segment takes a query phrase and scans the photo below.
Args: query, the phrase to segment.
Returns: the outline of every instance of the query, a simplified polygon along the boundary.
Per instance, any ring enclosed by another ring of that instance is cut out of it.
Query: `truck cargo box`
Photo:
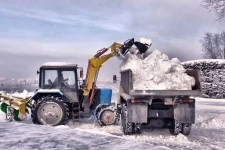
[[[198,70],[187,70],[186,73],[190,76],[194,77],[195,79],[195,84],[192,88],[192,90],[134,90],[133,87],[132,71],[130,69],[119,72],[121,73],[121,81],[120,86],[122,87],[125,94],[125,95],[134,97],[141,96],[197,96],[201,94],[201,88],[200,84],[199,77],[200,74]]]

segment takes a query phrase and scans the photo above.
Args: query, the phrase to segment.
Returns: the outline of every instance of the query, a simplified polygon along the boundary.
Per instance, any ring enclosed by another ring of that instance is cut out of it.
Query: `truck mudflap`
[[[191,103],[175,104],[174,107],[174,119],[181,123],[190,123],[194,124],[195,122],[195,101]]]
[[[127,106],[127,118],[128,122],[137,123],[147,123],[148,121],[148,104],[146,103],[128,103]]]

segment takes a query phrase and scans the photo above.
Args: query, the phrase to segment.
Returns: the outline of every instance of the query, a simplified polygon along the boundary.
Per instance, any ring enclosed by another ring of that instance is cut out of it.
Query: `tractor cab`
[[[39,72],[39,88],[47,91],[48,90],[60,90],[64,95],[70,102],[79,102],[79,97],[81,90],[82,73],[78,74],[79,69],[81,73],[82,70],[82,68],[80,68],[75,64],[66,63],[60,62],[53,62],[49,63],[46,63],[41,66]]]

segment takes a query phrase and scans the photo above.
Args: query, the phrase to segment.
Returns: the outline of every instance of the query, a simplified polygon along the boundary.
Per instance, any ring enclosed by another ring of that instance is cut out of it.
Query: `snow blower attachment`
[[[28,99],[29,98],[22,98],[13,96],[9,96],[1,95],[0,93],[1,107],[1,111],[5,113],[6,115],[6,120],[10,121],[14,120],[17,121],[21,121],[26,119],[26,113],[28,113],[26,106],[27,108],[26,103]]]

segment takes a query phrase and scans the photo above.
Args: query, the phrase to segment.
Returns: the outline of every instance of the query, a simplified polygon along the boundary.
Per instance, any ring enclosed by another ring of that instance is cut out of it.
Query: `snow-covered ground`
[[[111,149],[156,149],[154,150],[163,149],[189,149],[210,150],[212,149],[225,150],[225,99],[210,99],[196,98],[196,123],[193,127],[190,136],[185,136],[181,134],[177,136],[170,135],[169,131],[166,129],[152,129],[144,130],[141,135],[137,135],[127,136],[123,135],[120,125],[100,127],[92,122],[92,120],[87,120],[82,123],[74,123],[70,122],[67,126],[52,127],[48,126],[33,125],[30,119],[27,120],[20,123],[16,122],[5,122],[4,115],[0,112],[0,122],[1,140],[0,149],[73,149],[104,149],[102,148]],[[106,83],[108,84],[99,83],[100,88],[101,87],[113,88],[113,99],[116,100],[116,94],[118,91],[118,84]]]

